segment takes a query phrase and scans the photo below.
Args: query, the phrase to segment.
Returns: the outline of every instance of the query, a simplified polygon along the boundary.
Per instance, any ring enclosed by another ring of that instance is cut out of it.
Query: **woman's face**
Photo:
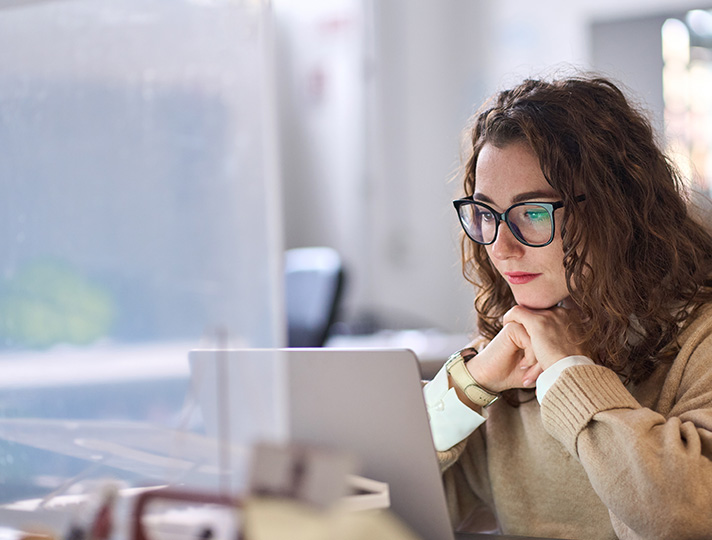
[[[563,250],[559,227],[564,208],[555,211],[556,230],[553,241],[547,246],[534,248],[523,245],[513,235],[505,223],[501,221],[495,243],[485,246],[491,262],[507,282],[518,304],[533,309],[545,309],[556,305],[569,297],[563,263]],[[502,213],[515,203],[528,201],[555,202],[561,199],[546,181],[536,156],[526,142],[515,142],[499,148],[488,143],[480,150],[476,166],[476,182],[474,199],[485,203]]]

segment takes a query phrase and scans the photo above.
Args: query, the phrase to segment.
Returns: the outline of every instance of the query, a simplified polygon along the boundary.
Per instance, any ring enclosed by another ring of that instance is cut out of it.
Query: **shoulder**
[[[674,406],[673,412],[678,414],[689,407],[696,408],[703,402],[708,407],[712,402],[712,305],[706,305],[699,308],[680,335],[678,340],[680,349],[667,374],[661,397],[662,412]]]
[[[688,350],[687,355],[712,336],[712,302],[699,307],[693,315],[686,323],[679,336],[678,341],[681,348],[681,356],[686,356],[683,351]]]

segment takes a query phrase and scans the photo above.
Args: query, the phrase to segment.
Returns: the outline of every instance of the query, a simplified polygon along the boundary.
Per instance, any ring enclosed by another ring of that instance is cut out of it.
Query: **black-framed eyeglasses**
[[[475,200],[471,196],[466,198],[453,201],[456,210],[461,224],[467,236],[475,242],[482,245],[488,245],[495,242],[501,220],[505,222],[515,238],[521,243],[529,247],[544,247],[552,242],[555,234],[555,223],[554,214],[556,210],[564,206],[563,201],[551,202],[523,202],[514,204],[501,213],[484,203]],[[574,199],[578,202],[585,200],[585,195],[581,195]]]

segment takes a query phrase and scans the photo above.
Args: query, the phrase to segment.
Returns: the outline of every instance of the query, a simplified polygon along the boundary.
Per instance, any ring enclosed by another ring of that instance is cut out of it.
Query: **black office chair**
[[[344,280],[344,270],[340,256],[334,249],[326,247],[307,247],[287,250],[285,254],[286,303],[288,338],[288,347],[321,347],[325,343],[334,320],[341,300]]]

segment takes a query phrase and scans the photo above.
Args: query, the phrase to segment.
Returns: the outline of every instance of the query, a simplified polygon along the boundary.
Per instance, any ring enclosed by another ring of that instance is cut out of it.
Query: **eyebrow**
[[[553,192],[539,191],[531,191],[518,194],[513,197],[511,203],[514,204],[527,201],[534,201],[538,199],[547,199],[556,198],[559,196]],[[489,197],[480,193],[475,193],[472,199],[494,205],[494,201]]]

